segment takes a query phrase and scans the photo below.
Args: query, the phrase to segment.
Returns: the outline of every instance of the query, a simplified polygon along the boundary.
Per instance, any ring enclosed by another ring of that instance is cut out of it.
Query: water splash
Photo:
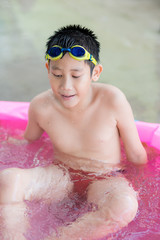
[[[152,148],[145,146],[148,156],[149,161],[148,164],[142,167],[136,167],[126,162],[126,158],[123,149],[122,152],[123,160],[126,164],[126,168],[124,174],[127,179],[131,182],[138,193],[139,205],[139,209],[136,218],[128,226],[117,232],[109,235],[102,240],[110,239],[111,240],[133,240],[137,239],[148,240],[152,239],[156,240],[160,239],[160,171],[160,152]],[[74,193],[68,198],[59,203],[47,205],[42,201],[38,202],[26,202],[27,206],[27,214],[30,218],[31,226],[29,230],[26,234],[26,240],[36,240],[37,238],[42,239],[53,231],[57,231],[58,227],[73,221],[87,212],[92,210],[92,207],[83,199],[79,198],[78,194]],[[0,128],[0,169],[11,167],[30,168],[38,166],[47,166],[53,162],[53,150],[52,145],[48,137],[44,136],[39,140],[30,144],[23,143],[17,144],[8,141],[9,137],[15,137],[20,140],[23,133],[19,130],[11,130]],[[84,181],[86,181],[87,176],[81,182],[82,186]],[[89,174],[87,178],[90,178]]]

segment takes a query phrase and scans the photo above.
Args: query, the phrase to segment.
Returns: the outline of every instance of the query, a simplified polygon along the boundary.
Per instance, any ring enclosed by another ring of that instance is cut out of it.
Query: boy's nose
[[[66,78],[64,78],[62,84],[62,86],[61,87],[65,90],[72,90],[73,89],[72,80],[68,77]]]

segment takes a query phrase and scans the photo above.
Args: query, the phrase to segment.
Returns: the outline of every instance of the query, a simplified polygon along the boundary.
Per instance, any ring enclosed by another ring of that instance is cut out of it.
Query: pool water
[[[145,145],[149,160],[148,164],[142,167],[136,167],[126,161],[124,150],[122,149],[122,159],[125,163],[126,167],[124,173],[125,177],[130,180],[138,194],[139,204],[139,209],[136,218],[126,227],[121,230],[106,237],[102,240],[121,240],[119,239],[128,240],[143,240],[141,239],[149,240],[151,239],[156,240],[160,239],[160,151],[157,150]],[[61,202],[55,205],[55,204],[46,205],[43,201],[39,202],[26,202],[27,206],[27,214],[30,219],[30,228],[26,234],[26,240],[33,240],[42,239],[55,229],[56,231],[58,227],[73,221],[88,211],[92,211],[92,207],[80,198],[75,192],[69,199],[65,199]],[[41,139],[35,142],[28,144],[25,141],[20,144],[11,140],[10,137],[16,137],[17,139],[21,139],[22,131],[17,129],[5,129],[1,127],[0,130],[0,170],[11,167],[30,168],[40,166],[47,166],[53,162],[53,150],[52,145],[48,137],[44,135]]]

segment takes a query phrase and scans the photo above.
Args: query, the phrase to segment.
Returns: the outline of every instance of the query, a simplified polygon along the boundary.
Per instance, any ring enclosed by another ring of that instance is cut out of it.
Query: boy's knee
[[[50,172],[51,176],[50,193],[50,194],[51,195],[47,196],[53,200],[60,201],[66,197],[67,197],[69,193],[73,190],[73,182],[71,180],[68,170],[62,168],[57,166],[52,165],[51,168]]]
[[[59,167],[54,165],[51,165],[47,167],[39,167],[32,169],[31,170],[31,174],[32,178],[30,182],[26,188],[25,189],[25,197],[24,195],[25,200],[39,200],[44,200],[48,202],[55,201],[59,201],[66,197],[73,187],[73,183],[70,181],[70,177],[67,171],[66,171]]]
[[[137,199],[134,195],[127,192],[125,193],[126,192],[112,196],[106,207],[107,209],[106,213],[110,215],[108,216],[116,222],[118,222],[121,227],[126,225],[134,219],[136,215],[138,208],[138,203]]]
[[[133,188],[129,186],[129,184],[126,179],[120,178],[115,178],[111,179],[111,178],[107,180],[108,181],[103,180],[95,182],[90,185],[88,189],[88,201],[93,203],[97,205],[100,215],[100,216],[106,220],[110,219],[116,222],[118,222],[119,225],[124,226],[126,225],[133,220],[136,215],[138,209],[138,205],[136,193]]]

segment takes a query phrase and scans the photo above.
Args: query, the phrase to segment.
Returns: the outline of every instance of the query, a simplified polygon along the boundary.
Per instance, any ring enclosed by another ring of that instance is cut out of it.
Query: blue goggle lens
[[[72,56],[73,55],[76,57],[81,57],[85,55],[85,50],[83,48],[77,47],[75,47],[71,49]]]
[[[61,48],[57,47],[52,47],[54,48],[49,49],[48,54],[52,57],[56,57],[60,55],[62,51],[61,52]]]

